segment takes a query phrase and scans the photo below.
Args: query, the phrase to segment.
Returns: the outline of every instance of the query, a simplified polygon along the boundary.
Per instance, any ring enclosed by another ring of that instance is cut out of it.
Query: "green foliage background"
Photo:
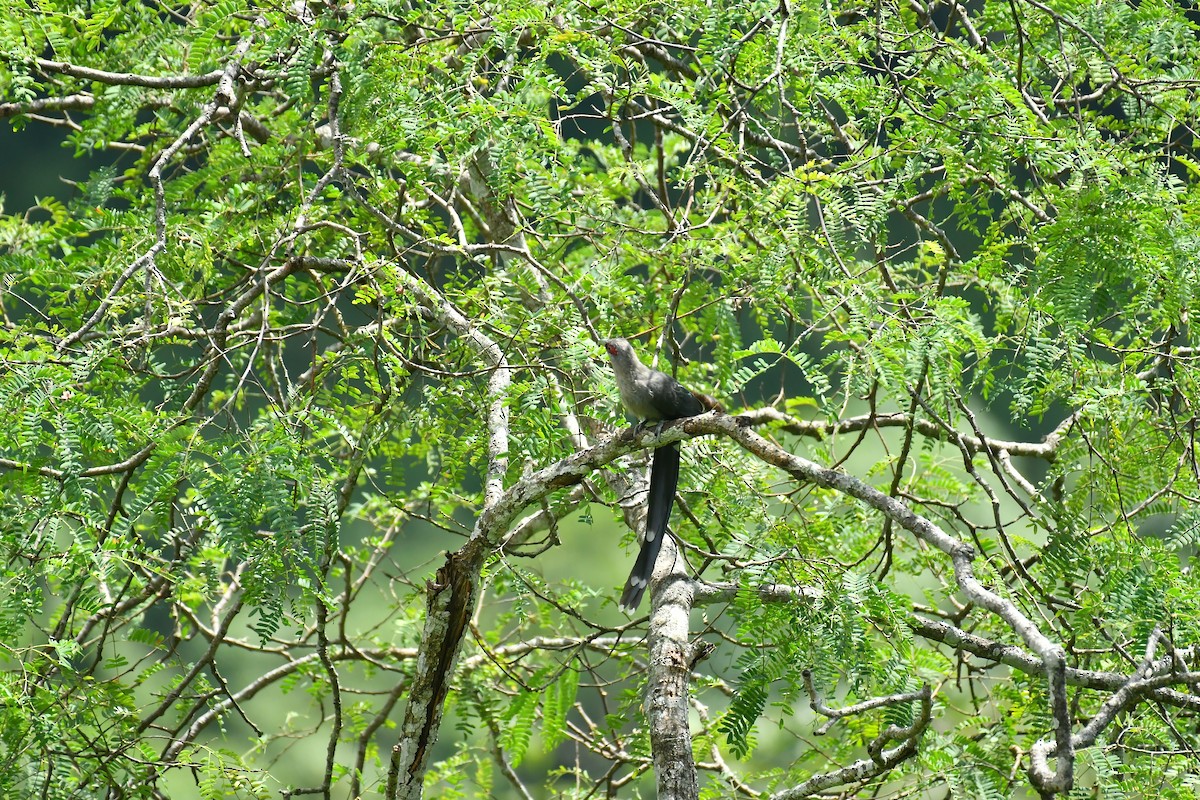
[[[1197,369],[1189,316],[1200,267],[1200,156],[1195,151],[1200,59],[1196,9],[1158,0],[875,4],[796,2],[365,2],[280,6],[0,0],[0,113],[26,134],[49,122],[67,127],[75,155],[112,158],[72,192],[0,216],[3,327],[0,333],[0,794],[6,797],[264,797],[308,787],[333,797],[379,794],[424,617],[425,580],[470,529],[484,502],[492,363],[445,318],[450,307],[503,352],[510,369],[507,484],[578,449],[563,420],[577,414],[596,437],[622,422],[597,340],[622,334],[733,409],[777,407],[777,440],[900,498],[979,550],[978,572],[1065,647],[1072,668],[1132,673],[1155,628],[1183,651],[1200,639],[1200,598],[1189,570],[1198,538]],[[942,619],[997,644],[1022,645],[1002,621],[961,601],[948,561],[841,494],[793,483],[726,440],[688,443],[678,531],[701,578],[738,584],[733,599],[695,611],[692,628],[718,651],[696,670],[694,748],[708,775],[704,796],[779,790],[858,757],[885,725],[912,720],[907,704],[850,718],[816,739],[801,670],[839,704],[934,685],[936,721],[914,761],[845,794],[1002,797],[1026,791],[1024,754],[1050,730],[1043,680],[913,632],[914,618]],[[494,553],[428,786],[436,796],[517,796],[509,770],[542,791],[584,797],[599,784],[622,792],[649,768],[639,697],[642,619],[629,623],[615,608],[618,500],[600,479],[581,495],[554,494],[545,546]],[[1196,795],[1196,699],[1132,706],[1081,759],[1077,796]],[[819,589],[817,601],[765,602],[755,588],[776,582]],[[961,436],[1034,442],[1056,430],[1044,451],[968,447]],[[1074,688],[1072,714],[1086,722],[1109,694]]]

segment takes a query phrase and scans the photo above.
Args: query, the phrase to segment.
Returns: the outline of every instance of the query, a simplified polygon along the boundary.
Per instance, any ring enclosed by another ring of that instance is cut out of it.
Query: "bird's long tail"
[[[679,443],[675,442],[658,448],[653,453],[649,490],[646,529],[644,540],[634,565],[628,578],[620,602],[622,607],[628,611],[636,610],[652,574],[667,528],[678,482],[681,456]]]

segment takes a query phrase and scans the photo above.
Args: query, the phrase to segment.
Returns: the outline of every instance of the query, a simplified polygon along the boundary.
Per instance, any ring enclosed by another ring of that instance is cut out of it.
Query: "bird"
[[[644,365],[639,359],[631,344],[623,338],[610,338],[603,342],[611,364],[622,404],[642,425],[655,422],[659,433],[664,422],[700,415],[709,410],[720,410],[719,404],[709,396],[690,390],[670,375]],[[636,610],[647,587],[667,528],[680,473],[680,443],[673,442],[656,448],[652,459],[645,532],[639,553],[625,585],[620,602],[621,607],[630,612]]]

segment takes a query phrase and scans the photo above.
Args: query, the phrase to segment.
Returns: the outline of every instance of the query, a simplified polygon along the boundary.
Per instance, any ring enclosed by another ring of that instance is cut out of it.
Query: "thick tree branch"
[[[660,800],[693,800],[698,796],[699,786],[689,726],[689,684],[695,649],[689,642],[689,620],[695,583],[687,577],[685,565],[668,536],[657,563],[672,565],[667,575],[657,572],[651,584],[651,614],[648,637],[649,663],[646,692],[646,712],[657,783],[657,795]]]
[[[405,270],[386,268],[390,275],[414,295],[442,321],[470,344],[491,369],[488,384],[488,469],[485,479],[484,508],[467,543],[449,557],[428,587],[427,612],[418,661],[402,723],[400,743],[394,747],[388,772],[386,798],[416,798],[421,796],[424,777],[437,738],[453,669],[476,602],[480,573],[485,559],[520,509],[514,509],[501,525],[489,524],[488,513],[504,501],[503,480],[507,467],[509,425],[507,401],[511,376],[506,357],[501,348],[431,286]]]
[[[934,420],[923,417],[914,418],[904,413],[874,414],[861,415],[830,423],[821,421],[800,419],[769,406],[743,412],[739,415],[753,424],[781,423],[781,429],[796,435],[821,439],[837,434],[856,432],[866,429],[910,428],[929,438],[955,443],[961,442],[970,453],[985,452],[1044,459],[1051,462],[1065,437],[1079,420],[1079,414],[1067,415],[1041,442],[1024,442],[985,438],[948,429]]]
[[[0,103],[0,118],[32,114],[39,114],[51,111],[78,110],[91,110],[95,104],[95,97],[88,93],[79,93],[61,97],[50,97],[21,102],[14,102]]]
[[[219,83],[227,70],[223,69],[197,75],[178,75],[154,76],[125,72],[114,72],[96,69],[69,63],[41,58],[36,58],[34,62],[38,68],[48,73],[60,74],[108,85],[121,85],[163,89],[177,89],[196,88],[213,85]]]

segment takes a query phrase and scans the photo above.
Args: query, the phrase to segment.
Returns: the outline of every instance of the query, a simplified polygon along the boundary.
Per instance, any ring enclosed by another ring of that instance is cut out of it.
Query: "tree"
[[[714,797],[1079,795],[1193,797],[1197,790],[1200,595],[1189,572],[1200,535],[1196,352],[1188,317],[1200,262],[1200,156],[1195,151],[1200,49],[1193,8],[1162,2],[855,3],[719,2],[241,4],[19,3],[0,4],[0,113],[27,136],[54,125],[96,166],[88,182],[0,218],[4,272],[0,449],[3,554],[0,793],[7,797],[217,797],[619,796]],[[611,334],[634,338],[643,356],[728,408],[653,430],[627,430],[599,342]],[[644,517],[646,448],[683,439],[684,466],[673,524],[644,613],[624,616],[615,601]]]

